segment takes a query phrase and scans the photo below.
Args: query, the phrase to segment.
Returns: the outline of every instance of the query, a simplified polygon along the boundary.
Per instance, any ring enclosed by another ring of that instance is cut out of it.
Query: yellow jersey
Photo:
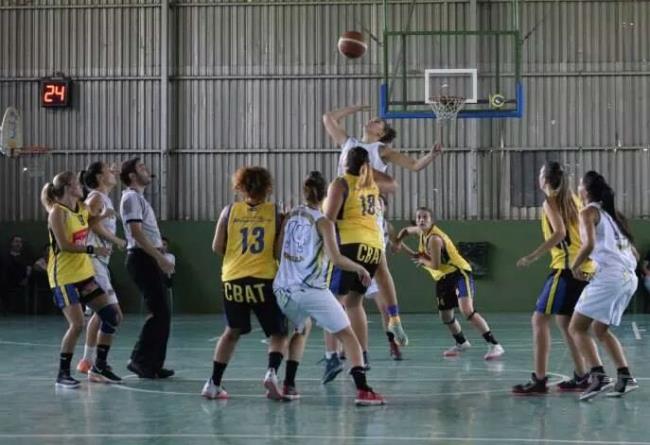
[[[381,211],[379,200],[379,189],[374,182],[370,187],[358,189],[357,184],[360,177],[347,174],[340,176],[345,182],[347,189],[342,207],[337,218],[336,225],[341,245],[350,244],[364,244],[384,251],[383,235],[379,227],[378,216]]]
[[[550,269],[569,269],[577,255],[581,247],[581,242],[578,218],[573,223],[565,222],[566,235],[564,239],[550,249],[551,258]],[[543,214],[541,222],[544,240],[548,240],[552,236],[553,232],[552,227],[546,215]],[[593,261],[589,260],[581,265],[581,270],[588,274],[593,274],[597,268]],[[574,194],[573,198],[579,213],[582,208],[582,203]]]
[[[437,227],[434,224],[426,233],[422,233],[419,240],[418,253],[424,254],[428,254],[428,243],[432,236],[437,236],[441,238],[443,242],[443,246],[441,250],[441,261],[438,269],[433,269],[425,266],[424,268],[430,273],[433,279],[437,281],[441,279],[445,276],[458,270],[463,270],[470,273],[472,270],[469,262],[465,260],[459,252],[449,236]]]
[[[50,227],[49,232],[49,256],[47,268],[49,283],[52,288],[83,281],[94,276],[94,270],[90,256],[86,253],[77,253],[62,251],[58,245],[55,237]],[[88,224],[89,212],[86,206],[81,202],[77,204],[77,209],[73,210],[59,203],[53,204],[64,211],[64,223],[65,235],[68,240],[76,245],[85,246],[89,230]]]
[[[222,281],[229,281],[247,277],[251,277],[263,279],[274,279],[278,268],[274,255],[274,245],[278,229],[279,215],[275,204],[266,202],[253,206],[243,202],[236,202],[231,205],[228,214],[227,236],[226,247],[222,268]]]

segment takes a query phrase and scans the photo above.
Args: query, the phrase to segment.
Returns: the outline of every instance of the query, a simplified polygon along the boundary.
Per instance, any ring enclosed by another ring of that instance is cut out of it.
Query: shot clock
[[[64,108],[70,106],[71,102],[72,86],[72,79],[61,76],[59,77],[46,77],[41,79],[40,84],[40,98],[41,106],[45,108]]]

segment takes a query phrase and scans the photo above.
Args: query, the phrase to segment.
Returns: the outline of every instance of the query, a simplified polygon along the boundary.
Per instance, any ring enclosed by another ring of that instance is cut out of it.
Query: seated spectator
[[[646,255],[642,262],[641,266],[642,280],[645,288],[650,294],[650,250]]]
[[[28,284],[32,269],[32,262],[25,251],[22,237],[15,235],[10,238],[8,253],[7,251],[3,256],[2,261],[2,287],[5,292],[4,298],[6,306],[10,309],[15,309],[17,300],[23,300],[27,295]]]

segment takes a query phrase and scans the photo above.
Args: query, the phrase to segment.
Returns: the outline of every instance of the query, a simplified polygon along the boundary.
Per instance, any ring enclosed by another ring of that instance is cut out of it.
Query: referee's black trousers
[[[162,368],[165,360],[168,340],[170,332],[171,315],[169,306],[164,274],[154,259],[141,249],[128,250],[126,262],[127,271],[143,296],[149,314],[141,330],[139,338],[134,347],[131,356],[131,360],[145,369],[155,373]]]

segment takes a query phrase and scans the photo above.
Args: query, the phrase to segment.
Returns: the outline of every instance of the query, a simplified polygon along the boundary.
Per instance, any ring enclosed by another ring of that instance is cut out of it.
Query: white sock
[[[84,352],[83,359],[88,359],[86,360],[94,361],[96,357],[96,346],[92,347],[87,345],[84,345]]]
[[[325,356],[327,360],[331,359],[334,354],[336,354],[336,351],[326,351],[325,354]]]

